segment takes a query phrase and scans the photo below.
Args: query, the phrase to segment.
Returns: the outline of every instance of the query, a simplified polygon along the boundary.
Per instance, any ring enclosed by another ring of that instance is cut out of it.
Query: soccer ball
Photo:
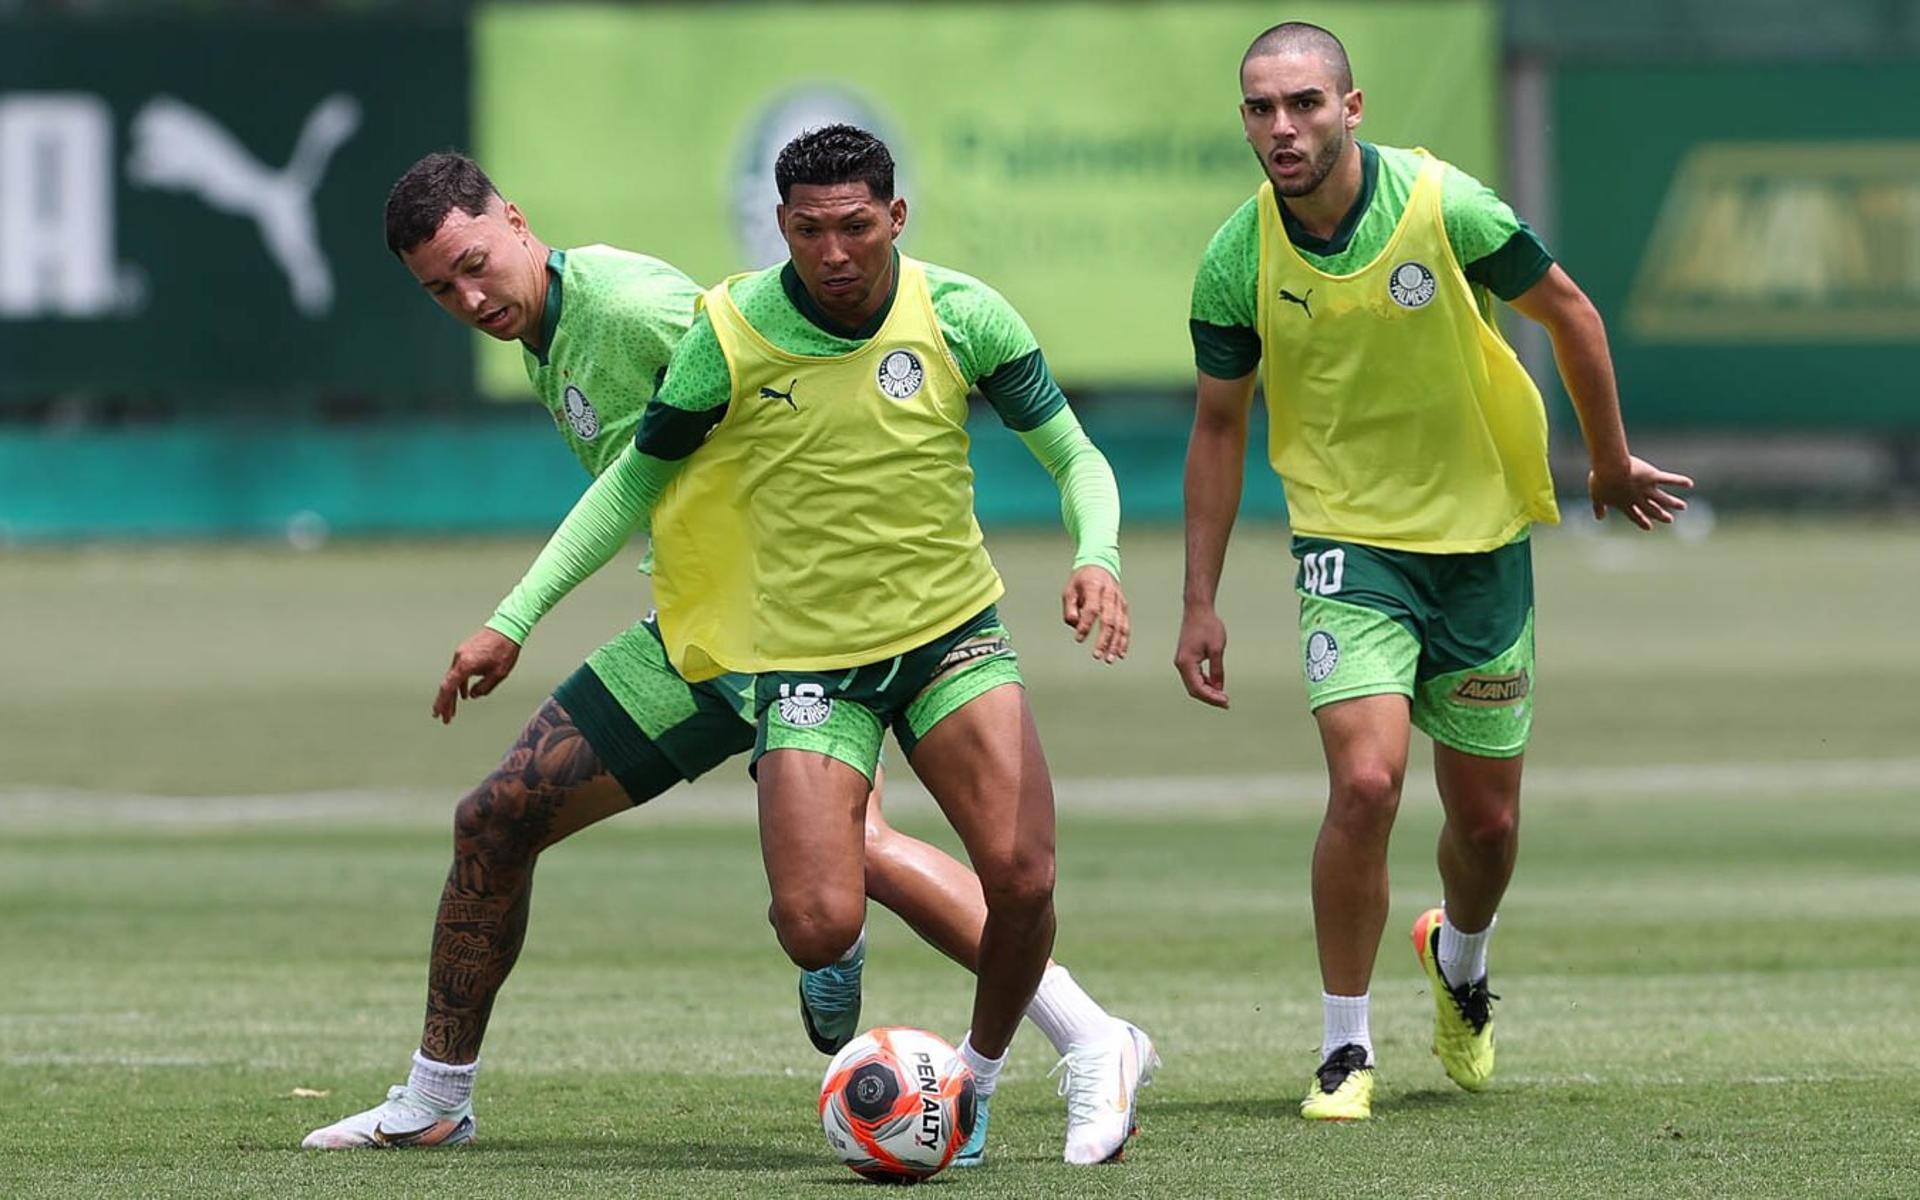
[[[972,1133],[976,1112],[975,1079],[949,1043],[925,1030],[883,1026],[855,1038],[835,1056],[826,1071],[819,1098],[819,1112],[829,1146],[853,1171],[875,1182],[914,1183],[940,1172]]]

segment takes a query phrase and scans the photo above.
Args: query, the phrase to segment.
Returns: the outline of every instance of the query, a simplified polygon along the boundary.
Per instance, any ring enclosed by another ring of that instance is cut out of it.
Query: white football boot
[[[1097,1041],[1073,1044],[1052,1072],[1061,1075],[1059,1094],[1067,1099],[1068,1119],[1064,1156],[1065,1162],[1082,1166],[1120,1159],[1129,1137],[1136,1131],[1135,1115],[1138,1090],[1149,1083],[1159,1060],[1150,1037],[1132,1024],[1115,1018],[1110,1035]]]
[[[476,1127],[470,1102],[451,1112],[429,1104],[402,1084],[389,1089],[385,1103],[309,1133],[302,1143],[302,1149],[374,1149],[450,1147],[471,1141]]]

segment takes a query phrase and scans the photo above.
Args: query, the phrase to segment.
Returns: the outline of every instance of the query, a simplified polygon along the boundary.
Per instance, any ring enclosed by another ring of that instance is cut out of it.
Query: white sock
[[[1474,983],[1487,974],[1488,944],[1497,921],[1497,915],[1483,930],[1472,933],[1461,932],[1444,915],[1438,941],[1438,965],[1444,978],[1451,987]]]
[[[1357,996],[1341,996],[1323,992],[1323,1044],[1321,1057],[1323,1062],[1335,1051],[1348,1044],[1358,1044],[1365,1049],[1369,1066],[1374,1062],[1369,1023],[1370,992]]]
[[[837,961],[835,965],[848,965],[864,952],[867,940],[867,929],[864,923],[856,939]]]
[[[479,1062],[461,1065],[441,1063],[426,1057],[416,1049],[407,1085],[418,1097],[450,1113],[469,1103]]]
[[[991,1096],[997,1084],[997,1078],[1006,1061],[1006,1052],[998,1059],[987,1059],[973,1048],[970,1032],[958,1048],[958,1055],[974,1075],[977,1097],[984,1098]]]
[[[1066,968],[1056,963],[1045,970],[1034,998],[1024,1013],[1052,1043],[1057,1053],[1064,1055],[1072,1044],[1096,1041],[1110,1034],[1114,1028],[1114,1019],[1076,983]]]

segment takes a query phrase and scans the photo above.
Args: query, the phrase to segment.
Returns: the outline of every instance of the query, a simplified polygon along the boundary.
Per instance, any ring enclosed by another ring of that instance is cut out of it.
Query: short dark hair
[[[1256,37],[1243,56],[1242,68],[1254,58],[1285,53],[1308,53],[1317,55],[1334,70],[1336,83],[1342,94],[1353,91],[1353,77],[1350,62],[1343,44],[1333,33],[1319,26],[1305,22],[1286,22],[1269,28]]]
[[[387,246],[397,257],[431,239],[449,213],[456,207],[472,216],[480,216],[500,193],[474,160],[454,150],[430,153],[413,164],[393,185],[385,205],[385,230]]]
[[[843,122],[805,131],[782,147],[775,164],[775,181],[782,204],[788,201],[794,184],[827,185],[863,181],[878,199],[889,202],[894,196],[894,161],[886,145],[873,134]]]

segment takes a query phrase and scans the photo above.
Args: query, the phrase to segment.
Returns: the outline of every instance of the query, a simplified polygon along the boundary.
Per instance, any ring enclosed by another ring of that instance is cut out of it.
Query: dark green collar
[[[1354,232],[1370,205],[1376,189],[1379,170],[1379,157],[1377,149],[1371,143],[1359,142],[1363,171],[1362,186],[1354,202],[1331,236],[1324,239],[1314,236],[1298,223],[1283,203],[1279,205],[1283,224],[1289,240],[1296,247],[1322,257],[1338,255],[1346,250]]]
[[[897,293],[900,276],[900,257],[896,247],[893,252],[893,276],[886,301],[860,328],[851,330],[824,312],[807,291],[790,259],[782,268],[780,277],[783,288],[790,302],[808,321],[826,333],[846,340],[863,341],[872,338],[881,328],[889,314]]]
[[[542,330],[544,349],[532,351],[542,367],[548,365],[548,357],[552,350],[563,308],[563,288],[562,284],[565,262],[565,251],[556,248],[551,250],[546,264],[549,276],[547,293],[543,311]]]

